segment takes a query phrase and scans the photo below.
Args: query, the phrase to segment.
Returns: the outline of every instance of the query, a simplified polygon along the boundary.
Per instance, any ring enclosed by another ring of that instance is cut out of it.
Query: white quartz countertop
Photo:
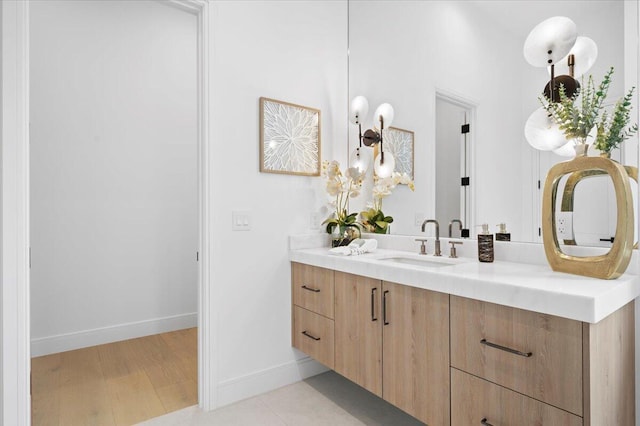
[[[433,260],[431,256],[420,256],[406,251],[379,249],[374,252],[356,256],[347,256],[330,254],[327,247],[291,250],[289,257],[292,261],[416,287],[523,309],[591,323],[597,323],[640,295],[640,278],[636,275],[626,274],[615,280],[603,280],[556,272],[546,265],[534,265],[496,260],[492,263],[482,263],[470,258],[449,259],[444,256],[439,260],[452,263],[446,266],[416,266],[383,259],[397,257]]]

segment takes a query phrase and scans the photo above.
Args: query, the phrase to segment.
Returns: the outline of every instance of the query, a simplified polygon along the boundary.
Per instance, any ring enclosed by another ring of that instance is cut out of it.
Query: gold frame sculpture
[[[260,172],[308,176],[319,176],[321,172],[321,110],[264,97],[260,97]],[[268,152],[269,148],[273,152]]]
[[[586,156],[586,147],[577,157],[570,161],[557,164],[550,169],[545,182],[543,197],[542,220],[544,249],[547,259],[552,269],[556,271],[604,279],[614,279],[623,274],[630,262],[634,241],[634,213],[633,200],[629,180],[629,175],[623,166],[616,162],[607,158]],[[617,210],[617,225],[613,244],[609,252],[603,255],[581,257],[568,255],[560,250],[556,229],[555,216],[558,185],[563,176],[574,173],[596,170],[608,174],[612,179],[615,191]]]
[[[579,182],[586,178],[598,176],[606,175],[606,172],[599,170],[583,170],[572,173],[567,180],[564,187],[561,203],[561,212],[574,212],[574,204],[575,188]],[[638,183],[638,168],[633,166],[624,166],[624,168],[631,179]],[[575,239],[568,240],[563,240],[565,245],[577,245]],[[638,242],[636,241],[633,247],[634,249],[638,249]]]

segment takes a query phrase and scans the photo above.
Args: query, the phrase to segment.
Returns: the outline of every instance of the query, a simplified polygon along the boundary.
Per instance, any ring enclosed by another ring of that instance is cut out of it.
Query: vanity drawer
[[[310,356],[319,362],[332,369],[334,368],[334,321],[300,307],[294,305],[293,316],[293,346]]]
[[[583,411],[582,350],[582,323],[572,320],[455,296],[451,296],[450,302],[451,350],[451,366],[581,416]]]
[[[496,426],[511,425],[525,426],[530,425],[559,426],[580,426],[584,423],[582,418],[482,379],[452,368],[451,373],[451,426],[462,426],[488,424]]]
[[[334,315],[334,271],[326,269],[293,262],[292,265],[292,282],[293,304],[317,313],[329,318],[333,319]]]

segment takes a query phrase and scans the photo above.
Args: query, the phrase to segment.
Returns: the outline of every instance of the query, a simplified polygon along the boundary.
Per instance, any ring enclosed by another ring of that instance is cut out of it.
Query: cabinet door
[[[384,387],[383,398],[409,414],[430,425],[449,425],[450,406],[449,401],[450,384],[449,379],[449,295],[392,283],[384,282],[382,295],[383,313],[383,375]]]
[[[378,396],[382,396],[382,342],[381,281],[360,276],[336,272],[335,277],[335,371]]]
[[[333,319],[334,295],[334,271],[326,269],[298,263],[292,262],[291,266],[292,276],[292,290],[293,304],[317,313],[329,318]]]
[[[451,404],[453,408],[451,426],[485,425],[560,426],[583,426],[582,418],[570,413],[477,377],[453,368],[451,369],[452,385]],[[616,424],[620,425],[624,423],[602,423],[606,424]]]
[[[333,368],[334,362],[334,322],[316,313],[309,311],[298,306],[294,306],[293,313],[293,333],[292,342],[294,347],[302,351],[316,360],[330,368]]]
[[[583,335],[582,322],[455,296],[451,296],[451,366],[578,415],[583,414]]]

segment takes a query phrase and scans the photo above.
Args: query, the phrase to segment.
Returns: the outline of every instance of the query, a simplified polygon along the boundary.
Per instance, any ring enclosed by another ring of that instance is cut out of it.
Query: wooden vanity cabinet
[[[298,263],[291,263],[292,285],[292,346],[304,352],[329,368],[334,369],[334,327],[333,312],[334,286],[334,271]]]
[[[292,262],[293,345],[327,366],[430,426],[507,425],[582,426],[635,426],[635,310],[633,301],[594,324],[524,310]]]
[[[592,324],[451,295],[450,302],[451,328],[451,401],[454,413],[451,424],[457,426],[480,424],[483,419],[489,424],[575,425],[594,426],[598,425],[633,426],[635,422],[635,403],[634,302],[629,303],[596,324]]]
[[[418,419],[430,425],[449,425],[449,295],[339,272],[335,273],[335,371]]]
[[[449,295],[383,281],[383,308],[386,303],[386,320],[383,312],[383,399],[429,425],[449,425],[450,398],[449,367]]]
[[[382,397],[383,384],[382,379],[382,305],[381,301],[382,287],[382,281],[340,272],[335,272],[335,371],[378,396]]]

